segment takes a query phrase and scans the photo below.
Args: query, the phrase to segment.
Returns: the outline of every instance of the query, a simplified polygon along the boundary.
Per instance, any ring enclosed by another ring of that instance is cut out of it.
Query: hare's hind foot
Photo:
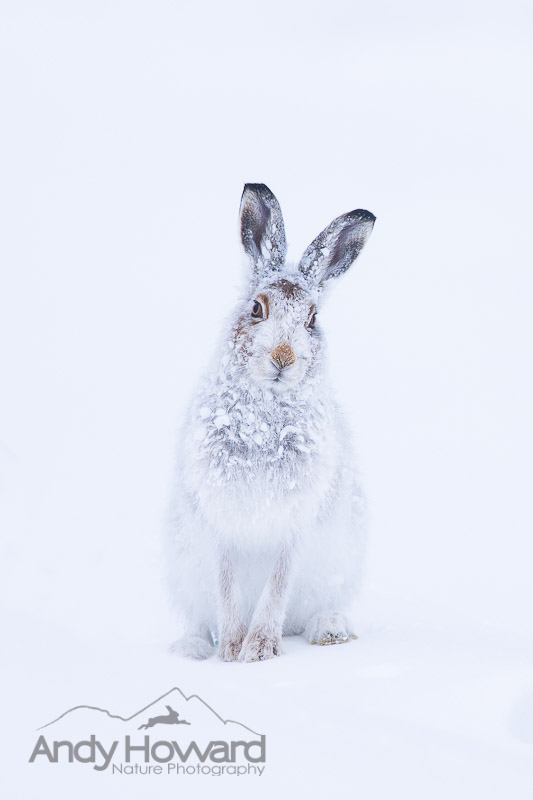
[[[345,643],[351,639],[358,638],[349,629],[345,619],[339,612],[328,612],[316,614],[308,621],[304,631],[304,636],[310,644],[316,644],[321,646]]]
[[[196,635],[186,635],[176,641],[169,648],[171,653],[184,657],[202,660],[211,657],[215,651],[215,647],[204,637]]]

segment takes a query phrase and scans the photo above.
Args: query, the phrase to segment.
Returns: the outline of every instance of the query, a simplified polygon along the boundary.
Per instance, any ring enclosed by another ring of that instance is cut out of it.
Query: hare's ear
[[[246,184],[242,196],[240,208],[240,218],[241,238],[244,249],[250,259],[254,272],[259,276],[278,269],[283,265],[287,248],[283,218],[279,204],[275,196],[265,184]]]
[[[347,270],[357,257],[365,244],[372,231],[376,216],[365,210],[358,209],[338,217],[316,237],[306,250],[303,255],[299,265],[299,270],[308,280],[312,285],[320,289],[332,278],[336,278]]]

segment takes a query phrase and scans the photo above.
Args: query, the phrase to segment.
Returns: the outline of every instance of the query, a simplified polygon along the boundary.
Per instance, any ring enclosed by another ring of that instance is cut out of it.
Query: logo
[[[240,722],[222,717],[198,695],[186,696],[177,686],[129,716],[122,716],[96,706],[82,705],[68,709],[59,716],[37,729],[39,734],[28,761],[34,765],[83,765],[99,772],[107,772],[116,775],[199,775],[220,776],[263,775],[266,764],[266,737]]]

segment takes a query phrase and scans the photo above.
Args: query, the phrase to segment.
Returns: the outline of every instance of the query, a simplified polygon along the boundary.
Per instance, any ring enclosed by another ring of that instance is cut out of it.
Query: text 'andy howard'
[[[266,762],[266,739],[263,734],[259,739],[250,741],[210,741],[205,747],[192,740],[186,747],[174,741],[159,740],[151,744],[150,737],[146,735],[142,744],[138,740],[132,741],[132,737],[126,735],[123,743],[124,754],[121,760],[127,762],[141,758],[146,763],[153,761],[160,763],[167,763],[173,761],[186,762],[191,758],[196,759],[202,763],[209,761],[217,764],[226,763],[234,763],[240,758],[252,763]],[[89,739],[74,743],[68,740],[48,742],[41,734],[28,761],[33,762],[41,755],[51,763],[63,761],[93,764],[93,769],[100,771],[106,770],[112,762],[113,757],[118,755],[119,741],[115,740],[107,747],[92,734]]]

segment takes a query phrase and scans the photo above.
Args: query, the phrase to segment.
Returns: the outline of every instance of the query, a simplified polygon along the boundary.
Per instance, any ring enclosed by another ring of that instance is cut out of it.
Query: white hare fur
[[[324,301],[325,289],[354,262],[372,230],[375,217],[362,209],[338,217],[310,244],[298,265],[285,265],[286,239],[279,203],[264,184],[246,184],[240,208],[241,239],[249,261],[248,280],[219,351],[192,401],[181,435],[169,534],[169,573],[171,594],[185,625],[185,636],[173,645],[174,652],[198,658],[208,657],[217,649],[222,660],[251,662],[280,655],[282,635],[303,634],[311,644],[344,643],[354,636],[348,614],[356,587],[363,543],[364,503],[353,465],[350,436],[326,378],[324,338],[316,317]]]

